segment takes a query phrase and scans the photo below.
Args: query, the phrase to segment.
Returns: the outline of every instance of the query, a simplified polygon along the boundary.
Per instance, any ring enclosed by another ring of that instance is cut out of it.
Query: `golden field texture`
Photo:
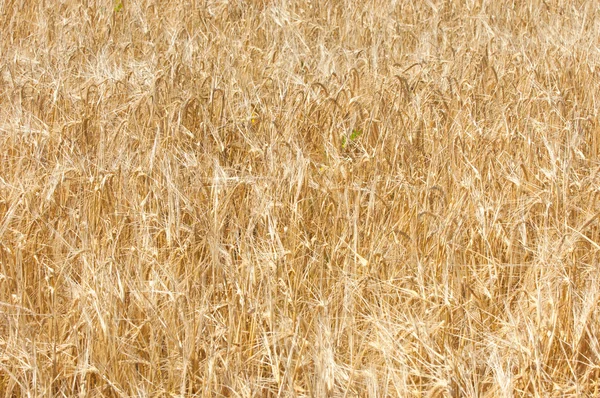
[[[556,0],[519,2],[473,1],[150,1],[16,1],[0,0],[0,396],[131,397],[161,396],[238,397],[576,397],[600,395],[600,229],[600,126],[599,115],[600,9],[597,2]]]

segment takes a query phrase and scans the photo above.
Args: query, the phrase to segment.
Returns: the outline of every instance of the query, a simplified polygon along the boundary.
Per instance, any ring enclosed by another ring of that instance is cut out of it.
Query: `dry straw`
[[[598,118],[600,14],[596,2],[555,0],[519,2],[467,1],[175,1],[121,0],[0,2],[0,397],[30,396],[375,397],[575,397],[600,395],[599,286],[600,139]]]

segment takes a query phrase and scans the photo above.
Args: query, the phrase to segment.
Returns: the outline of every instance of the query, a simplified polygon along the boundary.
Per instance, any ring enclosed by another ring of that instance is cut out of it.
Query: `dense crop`
[[[600,228],[600,127],[597,98],[600,94],[600,9],[594,1],[313,1],[109,0],[0,1],[0,396],[279,396],[576,397],[600,395]]]

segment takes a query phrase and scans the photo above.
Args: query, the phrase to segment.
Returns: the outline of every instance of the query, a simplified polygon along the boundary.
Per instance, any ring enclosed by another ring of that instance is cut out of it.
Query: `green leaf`
[[[123,5],[122,0],[119,0],[116,4],[114,8],[115,13],[116,12],[120,12],[122,10],[124,6]]]
[[[357,129],[353,129],[351,135],[350,133],[349,140],[348,140],[345,135],[342,135],[341,139],[342,149],[346,149],[347,145],[348,147],[349,142],[353,142],[357,140],[362,134],[362,130]]]
[[[362,133],[362,130],[354,129],[351,134],[350,137],[351,140],[354,141],[358,138],[359,138]]]

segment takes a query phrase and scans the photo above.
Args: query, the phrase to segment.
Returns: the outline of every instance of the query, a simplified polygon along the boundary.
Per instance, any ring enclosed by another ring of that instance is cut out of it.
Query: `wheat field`
[[[0,1],[0,397],[600,397],[600,124],[597,101],[600,97],[600,3],[593,1],[539,0],[504,2],[481,0],[382,1],[100,0]]]

